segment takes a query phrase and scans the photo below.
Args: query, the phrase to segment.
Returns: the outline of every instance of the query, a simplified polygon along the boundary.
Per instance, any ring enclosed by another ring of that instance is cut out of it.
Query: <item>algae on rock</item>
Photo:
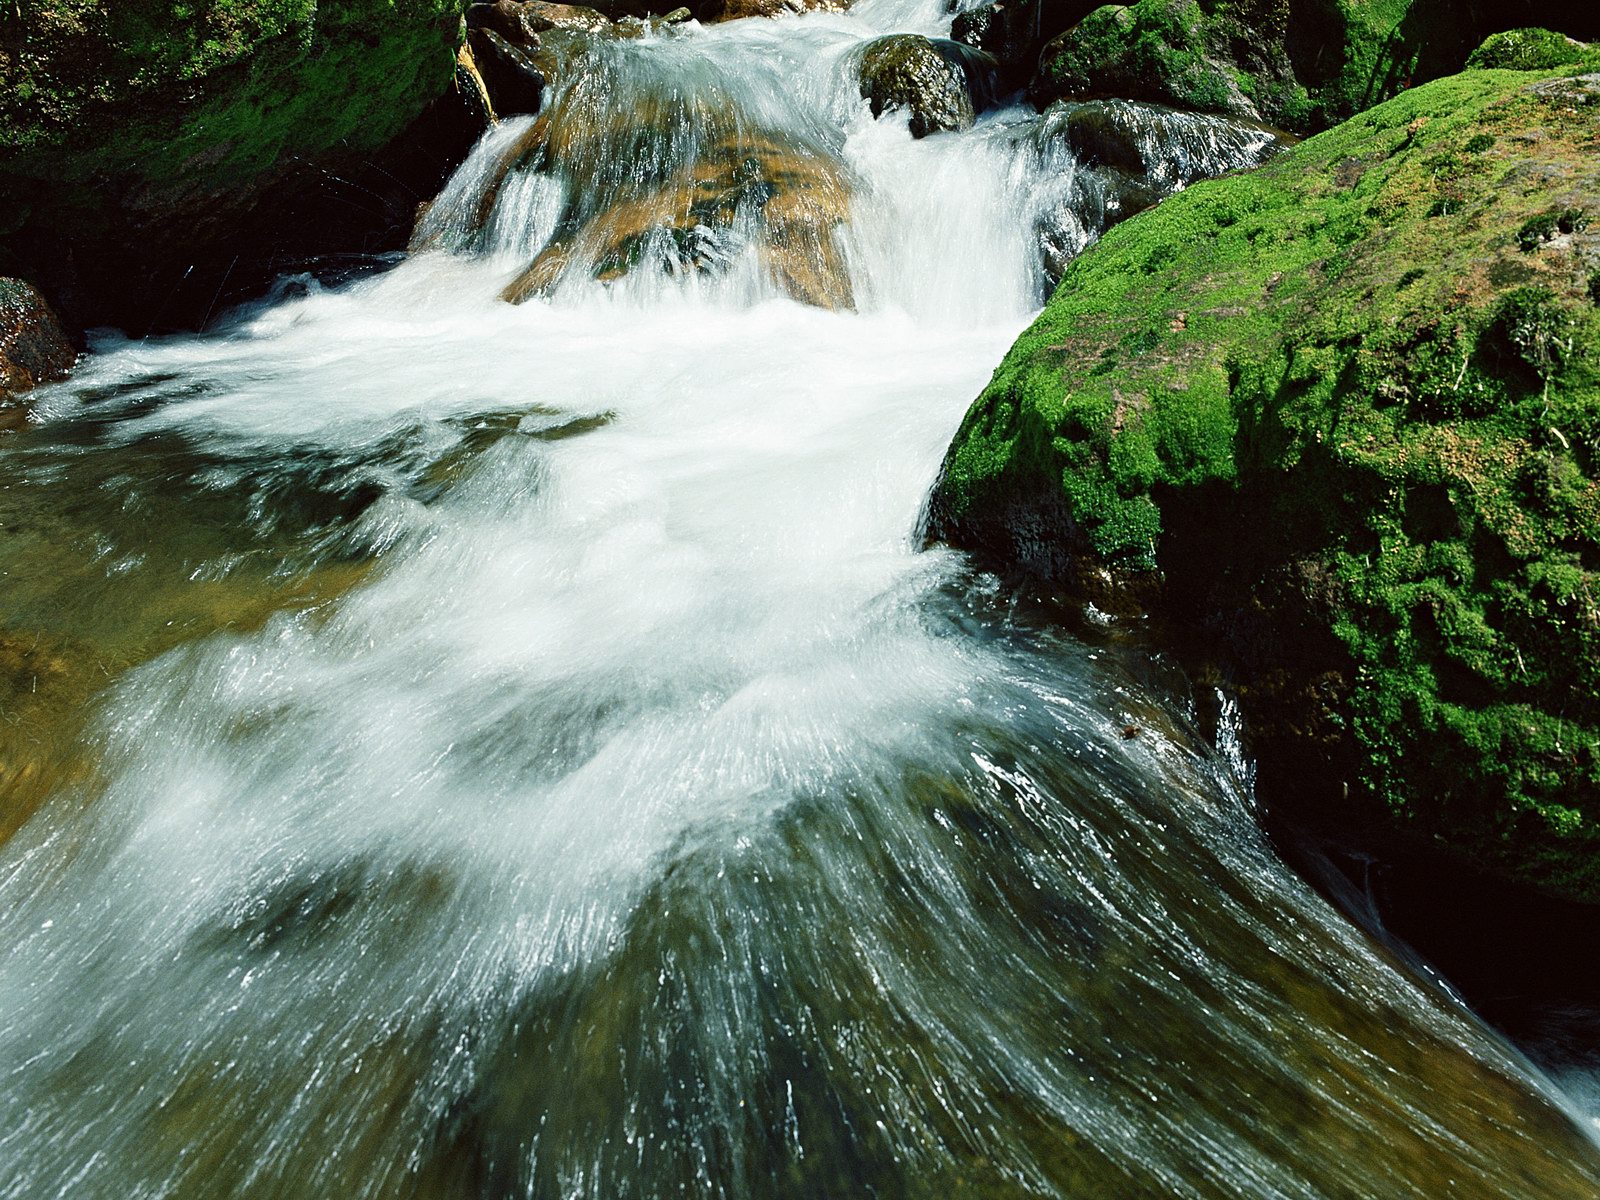
[[[1473,71],[1412,90],[1245,175],[1197,185],[1117,228],[1071,266],[1046,311],[1007,356],[957,434],[930,502],[930,535],[1083,591],[1107,563],[1148,586],[1161,568],[1167,613],[1232,652],[1269,799],[1337,807],[1377,798],[1408,832],[1438,839],[1475,864],[1562,895],[1600,901],[1600,284],[1600,74],[1534,80],[1521,73]],[[1548,216],[1549,236],[1518,236]]]
[[[333,189],[370,155],[394,141],[451,82],[463,6],[456,0],[350,0],[336,5],[304,0],[211,0],[184,6],[103,0],[30,0],[0,26],[0,231],[6,241],[0,269],[34,280],[73,323],[148,319],[198,259],[208,254],[239,260],[262,223],[292,221],[315,189]],[[357,217],[378,199],[353,187],[333,200]],[[262,198],[294,177],[304,182],[298,191]]]

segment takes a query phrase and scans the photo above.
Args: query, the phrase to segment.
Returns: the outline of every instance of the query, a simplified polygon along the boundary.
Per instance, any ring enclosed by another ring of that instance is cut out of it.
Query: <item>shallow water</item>
[[[919,506],[963,411],[1042,300],[1044,246],[1070,216],[1072,163],[1041,151],[1027,117],[1000,113],[969,134],[910,141],[903,114],[872,122],[846,86],[849,54],[876,29],[935,22],[868,2],[855,16],[754,22],[617,47],[635,72],[702,81],[843,165],[852,197],[840,244],[857,309],[832,313],[794,303],[759,268],[762,221],[750,213],[715,271],[648,263],[608,286],[577,278],[520,307],[496,297],[557,230],[572,190],[559,162],[530,163],[501,187],[494,212],[380,277],[330,292],[302,282],[206,336],[104,343],[70,383],[39,393],[33,426],[0,442],[8,712],[34,732],[0,744],[33,770],[5,801],[16,831],[0,858],[0,1197],[1086,1196],[1588,1196],[1600,1191],[1600,1156],[1553,1087],[1447,999],[1412,979],[1285,869],[1257,832],[1241,764],[1203,738],[1183,689],[1124,628],[1078,639],[949,551],[916,551]],[[463,173],[429,219],[473,209],[492,175],[492,142]]]

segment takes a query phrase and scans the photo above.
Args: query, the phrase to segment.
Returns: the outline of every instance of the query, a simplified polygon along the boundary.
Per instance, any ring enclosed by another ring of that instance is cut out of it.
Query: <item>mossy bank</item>
[[[1238,680],[1267,800],[1336,821],[1368,810],[1482,868],[1560,895],[1600,902],[1600,76],[1475,70],[1415,89],[1307,142],[1256,172],[1196,186],[1118,228],[1071,266],[1046,311],[1012,349],[962,425],[929,503],[930,534],[1107,603],[1150,603],[1225,659]]]
[[[316,223],[339,225],[344,210],[382,202],[354,182],[320,213],[305,202],[309,190],[343,179],[394,140],[450,87],[464,4],[457,0],[207,0],[194,4],[131,0],[24,0],[0,17],[0,269],[34,279],[74,322],[107,320],[141,329],[206,255],[236,260],[253,253],[263,225],[272,224],[279,245],[314,235]]]

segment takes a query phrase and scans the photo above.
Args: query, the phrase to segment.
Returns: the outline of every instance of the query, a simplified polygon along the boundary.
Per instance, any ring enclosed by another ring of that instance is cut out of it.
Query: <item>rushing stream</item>
[[[903,112],[872,121],[851,74],[861,41],[886,28],[934,28],[936,15],[864,1],[852,15],[753,21],[600,45],[575,84],[490,135],[426,216],[416,254],[386,273],[330,292],[301,281],[207,335],[103,343],[70,382],[39,393],[31,426],[0,441],[0,714],[0,1197],[76,1198],[373,1197],[1582,1197],[1600,1194],[1600,1153],[1566,1099],[1438,990],[1410,976],[1285,869],[1257,831],[1243,765],[1202,736],[1184,691],[1125,629],[1074,638],[948,550],[917,551],[918,510],[961,414],[1044,297],[1051,257],[1081,249],[1106,217],[1096,183],[1029,113],[991,113],[972,132],[911,141]],[[663,204],[717,147],[735,149],[734,184],[701,201],[696,222],[622,239],[612,213]],[[836,230],[816,206],[845,203]]]

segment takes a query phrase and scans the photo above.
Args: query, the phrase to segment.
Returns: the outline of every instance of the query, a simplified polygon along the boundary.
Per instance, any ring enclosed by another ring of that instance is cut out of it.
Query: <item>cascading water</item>
[[[961,412],[1041,300],[1046,244],[1094,236],[1074,162],[1024,113],[995,113],[969,134],[910,140],[903,115],[870,120],[849,71],[862,40],[881,28],[934,21],[864,2],[854,14],[752,22],[591,47],[595,62],[539,115],[491,133],[423,222],[420,252],[386,275],[331,293],[300,285],[208,336],[103,344],[71,383],[39,393],[33,428],[7,441],[1,555],[16,717],[0,769],[35,812],[0,855],[0,1197],[933,1196],[1577,1197],[1600,1191],[1600,1156],[1544,1082],[1446,999],[1412,980],[1286,871],[1259,835],[1234,761],[1204,744],[1183,701],[1125,633],[1068,637],[947,551],[914,552],[917,510]]]

